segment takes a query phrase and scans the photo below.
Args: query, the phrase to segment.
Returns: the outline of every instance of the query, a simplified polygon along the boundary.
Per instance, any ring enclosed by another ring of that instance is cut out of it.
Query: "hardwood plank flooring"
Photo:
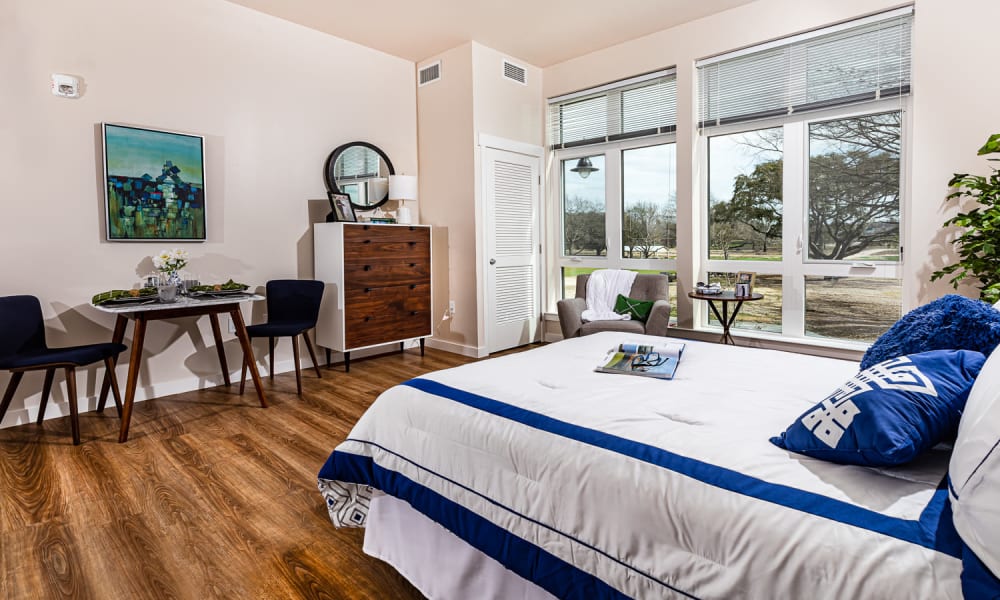
[[[240,398],[237,384],[176,395],[136,404],[128,443],[117,444],[119,421],[112,406],[102,416],[93,412],[81,414],[82,446],[71,445],[69,417],[0,430],[0,598],[201,599],[207,598],[330,599],[381,598],[417,599],[423,596],[389,566],[362,553],[363,529],[334,529],[316,487],[316,475],[329,454],[380,392],[399,382],[430,371],[457,366],[473,360],[428,348],[424,358],[415,350],[353,361],[349,374],[340,366],[323,370],[324,380],[303,368],[303,398],[296,396],[294,372],[263,379],[271,408],[258,407],[251,385]]]

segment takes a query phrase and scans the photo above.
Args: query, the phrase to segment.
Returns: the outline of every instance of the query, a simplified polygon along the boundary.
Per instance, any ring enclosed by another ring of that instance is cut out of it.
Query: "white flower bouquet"
[[[185,250],[176,248],[171,250],[164,250],[151,258],[156,269],[162,272],[174,272],[179,270],[186,266],[190,255]]]

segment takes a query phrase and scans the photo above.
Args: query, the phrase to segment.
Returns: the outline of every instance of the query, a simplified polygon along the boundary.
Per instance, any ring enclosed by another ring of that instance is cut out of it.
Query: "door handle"
[[[490,266],[491,265],[495,265],[496,264],[496,260],[495,258],[491,258],[489,261]]]

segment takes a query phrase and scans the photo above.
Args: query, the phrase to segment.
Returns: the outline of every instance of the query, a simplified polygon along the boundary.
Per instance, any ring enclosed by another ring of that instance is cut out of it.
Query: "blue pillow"
[[[938,350],[890,359],[860,372],[821,402],[802,415],[778,437],[769,440],[780,448],[836,463],[876,466],[898,465],[908,462],[956,431],[970,389],[986,359],[981,353],[967,350]]]
[[[861,361],[861,368],[866,369],[877,363],[896,357],[933,350],[948,349],[962,349],[978,351],[988,356],[1000,342],[1000,311],[984,302],[950,294],[911,311],[900,319],[871,345]]]

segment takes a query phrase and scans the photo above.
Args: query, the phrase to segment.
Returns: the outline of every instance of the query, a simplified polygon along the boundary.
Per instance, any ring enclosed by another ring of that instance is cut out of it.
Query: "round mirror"
[[[327,188],[330,193],[348,194],[352,205],[356,210],[371,210],[385,203],[388,198],[388,176],[394,174],[392,163],[383,151],[374,145],[364,142],[356,141],[339,146],[329,156],[324,167],[324,176]]]

